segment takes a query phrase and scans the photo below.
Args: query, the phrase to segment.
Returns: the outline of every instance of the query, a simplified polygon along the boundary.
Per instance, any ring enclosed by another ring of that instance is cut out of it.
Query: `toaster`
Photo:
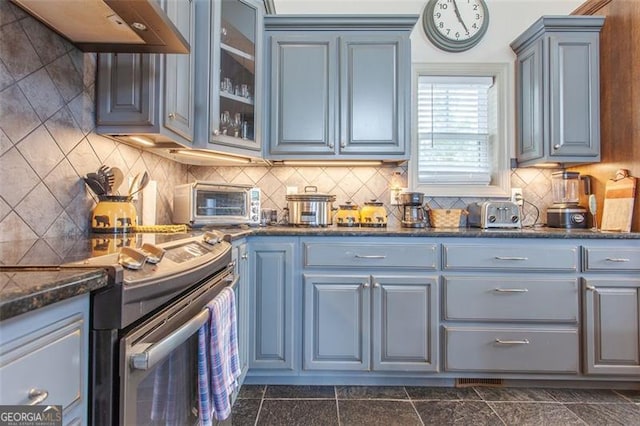
[[[521,228],[521,219],[520,210],[517,204],[511,201],[484,201],[470,204],[467,209],[469,214],[467,219],[469,227],[492,228]]]

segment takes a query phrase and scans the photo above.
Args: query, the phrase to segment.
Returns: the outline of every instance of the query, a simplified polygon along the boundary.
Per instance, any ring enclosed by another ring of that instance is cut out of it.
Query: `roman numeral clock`
[[[450,52],[460,52],[468,50],[477,44],[485,34],[489,24],[489,15],[487,6],[484,0],[429,0],[423,12],[423,24],[426,35],[435,46],[442,50]]]

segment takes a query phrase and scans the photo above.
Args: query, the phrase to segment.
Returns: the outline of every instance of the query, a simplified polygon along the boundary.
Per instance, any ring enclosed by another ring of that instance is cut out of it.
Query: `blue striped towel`
[[[200,411],[201,425],[208,426],[212,421],[212,415],[218,420],[225,420],[231,414],[231,394],[238,386],[237,380],[241,373],[239,363],[235,298],[233,290],[227,286],[206,306],[210,311],[209,323],[202,327],[198,333],[198,380],[200,400]]]

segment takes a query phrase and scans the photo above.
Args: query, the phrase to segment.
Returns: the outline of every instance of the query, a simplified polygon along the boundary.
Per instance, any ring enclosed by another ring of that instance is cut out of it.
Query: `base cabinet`
[[[297,244],[290,242],[261,242],[263,240],[250,243],[249,253],[250,265],[250,298],[251,302],[250,323],[250,350],[249,367],[259,369],[271,369],[292,370],[294,366],[294,251]]]
[[[587,278],[584,284],[584,331],[586,355],[585,372],[591,374],[640,375],[640,280],[609,279]]]
[[[233,396],[235,400],[249,368],[248,360],[249,358],[249,276],[248,245],[244,240],[233,244],[233,260],[236,264],[236,273],[238,280],[234,288],[236,305],[237,323],[237,332],[240,369],[241,373],[239,380],[238,392]]]
[[[415,275],[408,276],[360,275],[324,275],[304,274],[303,365],[304,370],[433,371],[437,369],[437,326],[438,312],[437,281],[434,277]]]
[[[87,424],[88,394],[89,341],[88,337],[89,295],[85,294],[0,322],[0,405],[62,405],[62,424],[66,425]]]

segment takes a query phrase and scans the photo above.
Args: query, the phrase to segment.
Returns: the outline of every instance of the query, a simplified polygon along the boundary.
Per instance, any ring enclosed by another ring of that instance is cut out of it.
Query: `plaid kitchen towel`
[[[237,380],[241,373],[239,363],[235,298],[233,290],[227,286],[206,306],[210,311],[210,318],[208,326],[208,334],[199,332],[199,345],[202,337],[202,346],[199,350],[198,359],[201,416],[201,424],[206,425],[211,424],[211,414],[218,420],[225,420],[231,414],[231,393],[237,388]],[[208,376],[208,380],[203,379]]]

